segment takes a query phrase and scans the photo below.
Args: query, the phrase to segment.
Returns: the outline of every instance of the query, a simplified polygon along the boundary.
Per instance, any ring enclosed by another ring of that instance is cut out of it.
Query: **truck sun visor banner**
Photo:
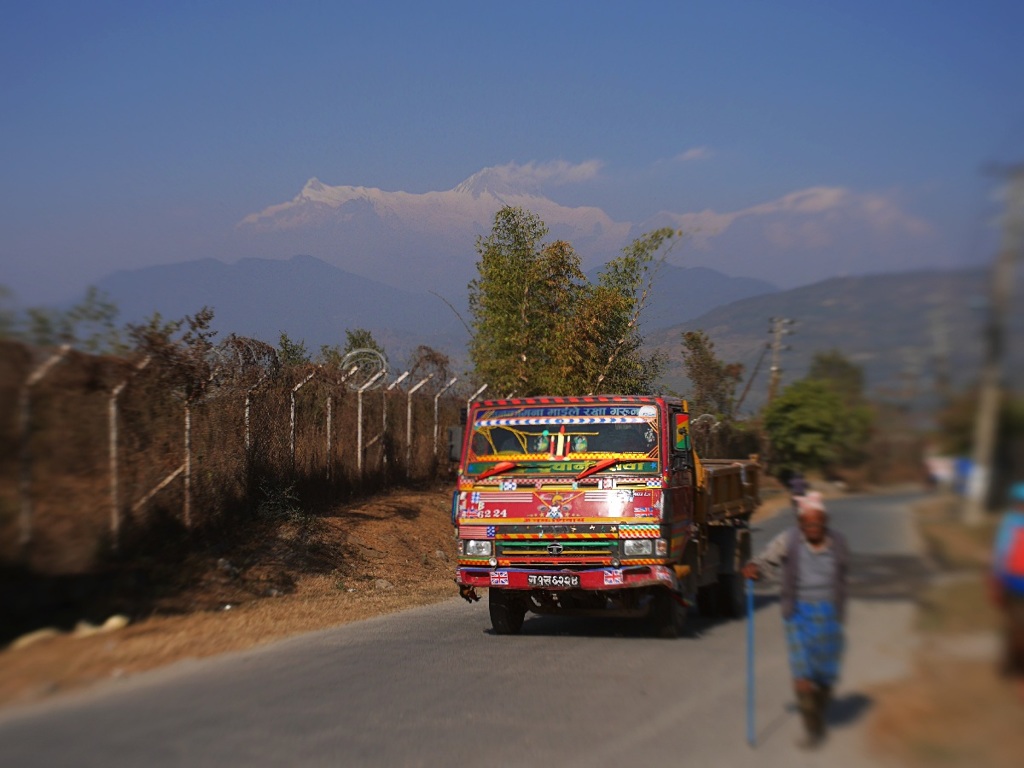
[[[518,423],[547,423],[551,424],[587,422],[561,421],[568,419],[616,419],[602,423],[639,423],[657,418],[657,410],[655,406],[643,405],[602,405],[600,406],[570,406],[482,409],[476,413],[476,423],[483,426]]]

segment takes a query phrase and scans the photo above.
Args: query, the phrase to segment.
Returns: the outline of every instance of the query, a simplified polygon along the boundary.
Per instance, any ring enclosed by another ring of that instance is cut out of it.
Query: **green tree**
[[[165,377],[175,386],[180,387],[189,401],[198,399],[204,395],[213,381],[212,354],[214,347],[213,340],[217,332],[211,328],[214,317],[214,309],[205,306],[194,315],[173,321],[165,321],[159,313],[155,313],[144,323],[126,325],[127,333],[138,353],[160,361],[160,369]]]
[[[852,362],[838,350],[834,349],[827,352],[819,352],[814,355],[806,378],[827,382],[843,399],[846,404],[852,406],[862,404],[864,400],[864,375],[862,367]]]
[[[548,230],[538,216],[521,208],[505,207],[497,212],[491,233],[477,242],[479,276],[468,285],[472,332],[468,352],[478,380],[488,383],[495,394],[584,394],[592,392],[642,393],[650,391],[660,370],[660,357],[642,355],[638,320],[646,295],[644,281],[659,249],[672,235],[672,230],[660,230],[637,240],[603,270],[596,285],[589,282],[581,270],[581,259],[570,243],[563,241],[543,242]]]
[[[772,457],[779,471],[822,469],[842,465],[854,465],[864,459],[865,446],[870,434],[871,414],[867,406],[850,406],[845,403],[842,396],[826,381],[805,378],[790,385],[766,407],[763,413],[763,425],[770,442]]]
[[[6,324],[7,329],[5,333],[37,346],[55,346],[61,344],[69,344],[75,348],[91,354],[123,354],[128,348],[116,323],[119,310],[111,300],[94,286],[89,286],[82,301],[65,311],[44,307],[29,307],[20,321],[13,312],[4,313],[4,317],[0,319],[0,325]]]
[[[363,328],[357,328],[353,329],[345,329],[346,339],[345,345],[342,351],[343,356],[355,350],[364,349],[370,349],[379,353],[387,359],[384,348],[379,344],[373,336],[372,332]]]
[[[331,345],[323,344],[321,347],[316,359],[319,364],[326,368],[334,370],[340,370],[344,355],[341,349],[337,344]]]
[[[597,347],[598,359],[604,361],[592,390],[641,394],[651,394],[665,364],[664,356],[656,352],[646,355],[642,353],[643,337],[639,329],[639,318],[649,296],[658,267],[665,261],[665,248],[676,234],[672,229],[662,228],[642,235],[625,248],[621,256],[609,262],[600,274],[597,288],[583,305],[591,317],[584,316],[594,330],[591,343]]]
[[[310,363],[310,356],[303,340],[294,341],[289,337],[287,333],[282,331],[280,334],[278,348],[278,358],[282,367],[288,367],[301,366]]]
[[[343,348],[336,344],[332,345],[322,345],[318,354],[316,361],[327,369],[340,370],[346,356],[354,350],[370,349],[380,353],[387,361],[387,356],[382,346],[378,343],[369,330],[358,328],[346,330],[346,342]]]
[[[67,320],[72,329],[72,342],[77,347],[91,354],[112,353],[122,353],[127,350],[116,322],[119,310],[112,300],[93,286],[89,286],[83,300],[68,311]]]
[[[689,397],[691,414],[699,414],[709,413],[726,419],[733,418],[735,406],[735,390],[742,378],[743,366],[738,363],[727,364],[720,360],[715,352],[714,343],[703,330],[682,332],[683,351],[682,356],[684,368],[692,387]]]

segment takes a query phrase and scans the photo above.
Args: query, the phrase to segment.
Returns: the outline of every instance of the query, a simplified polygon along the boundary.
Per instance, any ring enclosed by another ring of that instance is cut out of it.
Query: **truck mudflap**
[[[474,587],[498,587],[511,590],[569,590],[606,591],[662,585],[673,591],[679,590],[675,573],[670,566],[646,565],[582,570],[562,570],[558,571],[515,568],[498,568],[460,567],[457,572],[457,584]]]

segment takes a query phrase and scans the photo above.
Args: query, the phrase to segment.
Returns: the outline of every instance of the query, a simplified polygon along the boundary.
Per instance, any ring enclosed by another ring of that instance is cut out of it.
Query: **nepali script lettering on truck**
[[[452,515],[459,543],[457,579],[462,596],[474,601],[477,588],[487,587],[491,624],[498,635],[519,633],[527,612],[630,616],[647,620],[654,635],[674,638],[681,631],[688,606],[695,604],[702,612],[739,616],[745,608],[741,568],[750,556],[749,519],[759,502],[757,457],[746,460],[701,460],[692,447],[686,402],[660,397],[604,396],[600,397],[541,397],[472,402],[462,440],[457,490],[453,496]]]

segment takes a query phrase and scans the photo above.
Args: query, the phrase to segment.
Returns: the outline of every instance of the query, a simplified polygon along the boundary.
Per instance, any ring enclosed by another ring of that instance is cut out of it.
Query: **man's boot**
[[[798,743],[801,748],[808,749],[815,748],[820,743],[822,732],[822,726],[821,711],[818,705],[818,690],[797,693],[797,700],[804,726],[805,733]]]
[[[819,727],[818,739],[823,739],[827,730],[827,719],[826,715],[831,698],[831,686],[823,685],[819,685],[815,692],[815,696],[817,708],[817,720]]]

